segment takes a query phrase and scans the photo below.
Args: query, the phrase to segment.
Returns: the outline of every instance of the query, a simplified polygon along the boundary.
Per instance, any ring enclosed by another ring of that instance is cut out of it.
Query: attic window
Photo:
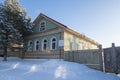
[[[44,31],[45,29],[46,23],[45,22],[41,22],[40,25],[40,31]]]

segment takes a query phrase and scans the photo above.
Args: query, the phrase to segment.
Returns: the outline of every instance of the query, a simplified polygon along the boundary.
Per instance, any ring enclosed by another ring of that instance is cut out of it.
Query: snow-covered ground
[[[117,75],[120,77],[120,74]]]
[[[94,70],[87,67],[83,65],[77,63],[67,62],[66,62],[62,60],[49,60],[51,59],[46,60],[42,59],[41,61],[41,59],[35,60],[37,59],[33,60],[32,59],[30,60],[24,60],[16,58],[9,58],[7,62],[2,61],[2,58],[0,58],[0,80],[120,80],[120,77],[118,77],[114,74],[107,74],[100,71]]]

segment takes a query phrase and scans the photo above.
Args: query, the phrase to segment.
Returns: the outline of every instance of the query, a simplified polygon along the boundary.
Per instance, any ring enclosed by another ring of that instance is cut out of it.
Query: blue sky
[[[84,34],[89,37],[93,39],[99,43],[103,45],[103,47],[110,47],[113,42],[117,45],[115,46],[120,46],[120,0],[19,0],[22,7],[26,9],[28,16],[31,16],[33,21],[39,14],[39,13],[43,13],[48,16],[56,20],[65,25],[66,25],[72,29],[73,29],[78,32]],[[0,2],[3,2],[3,0],[0,0]]]

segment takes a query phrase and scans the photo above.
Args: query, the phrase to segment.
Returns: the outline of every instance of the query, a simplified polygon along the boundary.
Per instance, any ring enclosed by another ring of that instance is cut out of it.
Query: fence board
[[[55,59],[59,59],[61,55],[61,58],[65,57],[64,56],[62,53],[60,56],[60,51],[35,51],[33,52],[28,52],[24,54],[24,58],[46,58],[49,59],[49,58],[53,59],[51,58]]]
[[[98,69],[101,69],[101,65],[100,67],[101,63],[101,58],[100,60],[101,56],[100,58],[101,54],[101,53],[99,49],[94,49],[96,50],[86,50],[74,51],[70,52],[72,51],[67,51],[63,54],[65,55],[64,60],[69,61],[75,62],[83,64],[85,64],[90,67]]]

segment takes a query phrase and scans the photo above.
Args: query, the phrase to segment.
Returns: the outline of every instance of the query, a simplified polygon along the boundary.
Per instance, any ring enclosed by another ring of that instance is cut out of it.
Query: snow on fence
[[[68,61],[75,62],[79,63],[84,64],[92,68],[98,69],[102,69],[102,56],[101,58],[102,54],[101,51],[99,49],[96,49],[92,50],[86,50],[72,51],[66,51],[64,54],[64,60]]]

